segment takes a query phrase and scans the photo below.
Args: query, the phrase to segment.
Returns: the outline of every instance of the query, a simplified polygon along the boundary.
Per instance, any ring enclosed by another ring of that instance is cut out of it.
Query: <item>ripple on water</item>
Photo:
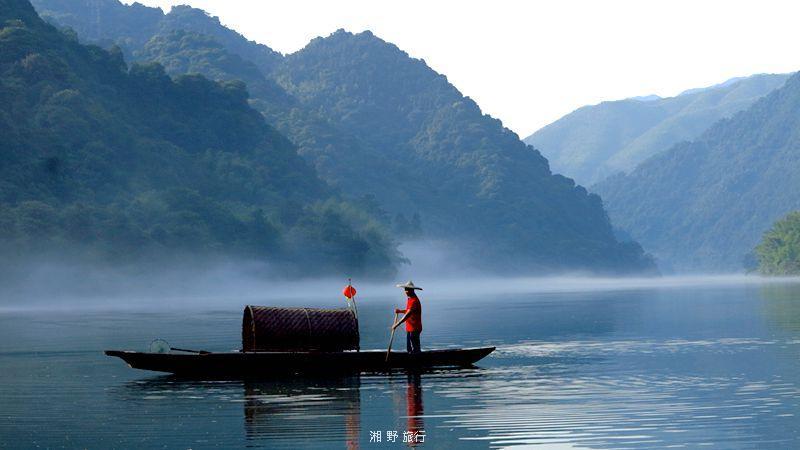
[[[600,356],[612,354],[619,355],[639,353],[644,354],[657,354],[661,355],[685,352],[708,351],[725,354],[758,349],[778,344],[789,345],[800,345],[800,342],[792,341],[779,342],[774,340],[749,338],[722,338],[718,339],[692,340],[675,339],[671,340],[629,340],[607,341],[568,341],[558,342],[528,341],[499,347],[495,353],[495,357],[508,357],[512,358],[527,357],[542,357],[557,356],[561,357],[578,356]]]
[[[776,376],[769,379],[754,380],[741,376],[718,376],[678,374],[593,361],[584,365],[575,365],[575,358],[629,355],[645,356],[637,364],[647,364],[647,355],[685,353],[692,357],[747,352],[785,343],[767,339],[717,339],[711,340],[625,341],[596,342],[572,341],[554,343],[526,342],[498,348],[496,359],[511,359],[522,364],[497,367],[484,371],[481,376],[455,384],[442,383],[436,390],[439,394],[458,401],[457,406],[441,416],[446,420],[443,426],[470,431],[467,440],[486,442],[495,447],[542,446],[560,448],[661,448],[676,446],[695,447],[710,444],[740,448],[757,448],[764,442],[764,435],[753,431],[789,426],[791,418],[798,407],[798,387]],[[791,438],[774,440],[785,445]]]

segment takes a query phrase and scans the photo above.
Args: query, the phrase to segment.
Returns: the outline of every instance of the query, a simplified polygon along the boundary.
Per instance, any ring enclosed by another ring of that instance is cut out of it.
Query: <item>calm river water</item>
[[[155,299],[130,308],[8,308],[0,310],[0,447],[7,448],[394,448],[493,448],[522,446],[563,449],[686,448],[799,448],[800,440],[800,284],[793,282],[656,283],[617,289],[609,282],[600,288],[571,290],[568,281],[540,293],[519,284],[507,294],[488,291],[447,295],[434,284],[421,294],[424,312],[423,347],[497,345],[499,350],[472,369],[426,373],[247,381],[191,382],[131,369],[117,359],[103,356],[102,350],[111,348],[145,350],[152,338],[160,337],[179,347],[228,350],[239,347],[242,301],[219,299],[191,308],[169,307],[170,301]],[[392,307],[403,303],[401,296],[371,295],[363,288],[360,301],[362,348],[385,348]],[[304,302],[306,306],[329,306],[337,302],[338,287],[327,299]],[[302,304],[297,300],[255,299],[253,303]],[[402,442],[413,433],[425,442]]]

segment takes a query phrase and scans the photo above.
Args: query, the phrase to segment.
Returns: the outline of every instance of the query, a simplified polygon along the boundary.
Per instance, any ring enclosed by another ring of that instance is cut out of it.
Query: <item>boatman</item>
[[[401,324],[405,322],[405,326],[407,334],[407,351],[410,353],[418,353],[421,351],[420,336],[422,329],[422,310],[420,301],[415,291],[423,289],[415,286],[411,280],[404,284],[398,284],[397,287],[403,288],[407,297],[407,302],[406,309],[395,309],[396,314],[404,314],[402,318],[393,325],[393,331]]]

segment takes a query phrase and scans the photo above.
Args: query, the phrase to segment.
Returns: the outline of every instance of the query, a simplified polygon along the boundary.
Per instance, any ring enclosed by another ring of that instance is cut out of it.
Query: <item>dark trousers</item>
[[[408,331],[407,334],[407,353],[417,353],[421,351],[420,337],[421,331]]]

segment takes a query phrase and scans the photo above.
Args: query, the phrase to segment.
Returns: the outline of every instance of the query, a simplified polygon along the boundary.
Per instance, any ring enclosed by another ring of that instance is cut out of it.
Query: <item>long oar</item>
[[[390,339],[386,355],[385,362],[388,362],[393,342],[396,327],[398,313],[395,312],[394,318],[392,323],[392,327]]]
[[[203,350],[194,350],[171,347],[170,346],[170,350],[175,351],[202,354],[200,355],[210,354],[210,352]]]

